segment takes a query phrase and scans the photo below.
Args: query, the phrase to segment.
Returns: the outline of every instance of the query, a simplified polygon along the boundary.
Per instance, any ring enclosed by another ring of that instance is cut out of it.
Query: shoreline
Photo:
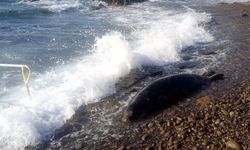
[[[227,52],[225,60],[214,69],[217,72],[224,73],[226,77],[223,81],[219,81],[215,83],[207,90],[201,92],[175,106],[171,107],[156,115],[143,121],[132,124],[126,124],[121,121],[122,108],[119,107],[125,102],[130,92],[144,86],[142,82],[133,85],[138,79],[145,80],[153,80],[161,75],[144,78],[144,74],[139,78],[132,74],[132,79],[125,79],[125,81],[134,81],[127,85],[121,94],[108,97],[100,102],[79,108],[74,116],[62,127],[56,130],[53,141],[44,141],[35,147],[29,146],[25,149],[120,149],[160,149],[225,149],[231,144],[238,148],[247,150],[250,146],[250,130],[248,126],[250,126],[250,67],[248,67],[250,60],[250,17],[245,17],[241,16],[243,10],[250,8],[250,3],[242,3],[222,4],[200,8],[206,12],[211,13],[216,23],[216,26],[226,34],[232,42],[233,50]],[[90,127],[95,130],[92,137],[82,131],[82,126],[86,128]],[[111,114],[115,113],[115,117],[107,116],[99,112]],[[103,131],[107,126],[109,129],[107,134]],[[92,140],[95,136],[102,134],[96,140]],[[90,114],[92,119],[98,118],[95,120],[90,120]],[[96,126],[99,122],[102,126]],[[112,126],[108,123],[112,121]]]

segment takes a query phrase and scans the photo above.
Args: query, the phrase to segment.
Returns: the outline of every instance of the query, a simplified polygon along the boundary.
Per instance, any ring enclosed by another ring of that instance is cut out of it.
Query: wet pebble
[[[217,125],[220,124],[220,120],[218,119],[213,122]]]
[[[248,14],[246,10],[242,10],[241,12],[241,16],[244,17],[248,17]]]
[[[152,128],[153,127],[153,123],[149,123],[148,126],[148,128]]]
[[[230,148],[234,150],[241,150],[241,148],[239,144],[233,140],[230,140],[226,142],[225,145],[229,148]]]
[[[196,105],[202,107],[208,105],[211,101],[211,100],[210,96],[205,96],[203,97],[202,97],[196,100]]]
[[[176,123],[177,125],[181,123],[182,121],[183,120],[179,117],[176,118]]]
[[[125,150],[125,146],[121,145],[117,150]]]
[[[146,134],[142,136],[142,141],[145,141],[148,137],[148,135]]]
[[[144,149],[146,150],[154,150],[153,147],[149,146]]]
[[[76,149],[80,149],[84,146],[83,145],[82,143],[78,143],[73,147]]]
[[[231,118],[232,116],[233,118],[234,113],[232,110],[229,114]]]
[[[162,150],[162,143],[158,143],[157,150]]]

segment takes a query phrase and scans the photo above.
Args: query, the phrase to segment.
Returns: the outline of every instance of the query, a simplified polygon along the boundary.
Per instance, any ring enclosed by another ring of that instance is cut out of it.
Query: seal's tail
[[[224,74],[214,74],[208,77],[211,81],[223,80],[224,78]]]

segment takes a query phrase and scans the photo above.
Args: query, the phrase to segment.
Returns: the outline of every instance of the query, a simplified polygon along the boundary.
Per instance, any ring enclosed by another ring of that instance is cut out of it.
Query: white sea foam
[[[212,3],[218,3],[223,2],[227,3],[242,2],[247,2],[250,0],[188,0],[190,1],[182,0],[165,0],[165,1],[173,2],[174,1],[176,3],[188,3],[192,5],[198,3],[198,4],[201,3],[209,3],[207,4]],[[164,0],[149,0],[149,1],[154,2],[163,2]]]
[[[72,116],[76,108],[78,108],[81,104],[93,101],[100,97],[115,92],[114,84],[118,79],[121,76],[129,72],[131,68],[130,63],[131,56],[128,50],[128,44],[122,35],[116,32],[112,32],[101,38],[97,39],[96,43],[93,49],[93,54],[82,58],[83,60],[67,66],[50,71],[34,80],[31,84],[32,101],[30,101],[24,97],[24,91],[19,92],[22,87],[17,87],[10,90],[9,96],[1,98],[0,120],[0,148],[7,149],[16,149],[20,147],[23,147],[28,144],[35,144],[40,138],[45,136],[58,126],[62,125],[65,120]]]
[[[167,17],[162,15],[160,20],[158,21],[150,23],[147,28],[133,34],[139,39],[134,42],[136,52],[144,56],[145,56],[151,60],[153,64],[158,65],[163,65],[168,62],[179,61],[179,56],[180,50],[188,46],[193,45],[198,42],[208,42],[213,40],[212,36],[200,26],[201,23],[209,21],[210,16],[204,13],[196,13],[190,10],[190,12]]]
[[[96,38],[96,41],[89,55],[81,57],[77,60],[80,60],[64,66],[59,66],[53,70],[49,70],[45,73],[40,75],[32,81],[30,85],[31,89],[32,97],[31,101],[25,98],[24,91],[22,86],[14,87],[8,91],[8,93],[1,97],[0,112],[0,149],[20,149],[29,144],[34,144],[49,135],[56,128],[60,127],[65,121],[71,117],[77,108],[81,105],[93,102],[104,96],[111,94],[115,92],[115,84],[120,77],[126,75],[133,68],[148,64],[162,65],[179,60],[179,54],[182,48],[193,45],[199,42],[209,42],[213,40],[212,36],[202,27],[202,23],[209,22],[210,16],[204,13],[198,13],[188,9],[187,12],[174,15],[169,15],[169,13],[158,14],[156,18],[149,19],[142,16],[137,18],[130,16],[124,15],[124,20],[126,17],[126,23],[130,23],[136,22],[135,29],[131,34],[127,35],[117,31],[112,31],[101,37]],[[153,16],[155,12],[148,12],[148,14]]]
[[[59,12],[72,8],[79,8],[81,6],[81,2],[80,4],[79,0],[41,0],[32,2],[26,1],[21,1],[27,4],[31,5],[35,7],[46,9],[48,9],[50,11],[55,12]]]
[[[237,2],[248,2],[250,0],[219,0],[216,2],[226,2],[230,3]]]

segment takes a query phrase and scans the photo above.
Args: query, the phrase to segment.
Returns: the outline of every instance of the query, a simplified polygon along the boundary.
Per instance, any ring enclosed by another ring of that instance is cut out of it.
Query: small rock
[[[104,8],[106,7],[102,4],[97,5],[99,6],[91,6],[89,9],[89,11],[93,11],[98,10],[102,8]]]
[[[228,115],[228,112],[224,110],[221,110],[222,114],[226,116]]]
[[[144,149],[146,150],[152,150],[154,149],[150,146],[149,146]]]
[[[194,121],[193,117],[192,116],[188,116],[187,119],[189,123]]]
[[[153,127],[153,123],[149,123],[148,126],[148,128],[152,128]]]
[[[162,144],[160,142],[158,145],[158,150],[162,150]]]
[[[132,88],[130,92],[137,92],[138,90],[139,89],[133,88]]]
[[[167,121],[166,124],[169,128],[171,126],[170,121]]]
[[[142,141],[145,141],[147,139],[148,135],[146,134],[142,136]]]
[[[241,15],[243,17],[248,17],[248,15],[246,10],[242,10]]]
[[[232,110],[229,114],[231,118],[232,116],[233,118],[234,113]]]
[[[164,128],[160,127],[160,134],[163,135],[165,134],[165,132]]]
[[[228,148],[230,148],[234,150],[241,150],[241,146],[236,142],[234,140],[230,140],[225,143]]]
[[[181,123],[182,121],[183,120],[179,117],[176,118],[176,123],[177,125]]]
[[[155,124],[157,127],[161,127],[161,125],[159,121],[155,120]]]
[[[75,148],[75,149],[79,150],[80,149],[84,146],[83,145],[82,143],[78,143],[74,146]]]
[[[204,52],[201,54],[206,55],[215,55],[218,54],[214,51],[209,51],[207,52],[208,51]]]
[[[145,128],[146,127],[146,123],[145,125],[144,123],[140,125],[141,128]]]
[[[219,119],[215,120],[214,124],[215,123],[217,126],[220,122],[220,121]]]
[[[206,96],[202,97],[196,100],[196,105],[203,107],[204,106],[210,103],[211,101],[211,100],[210,96]]]
[[[207,120],[211,117],[210,116],[207,112],[204,117],[205,120]]]
[[[196,147],[192,147],[192,150],[197,150],[197,148]]]
[[[216,131],[217,136],[221,136],[222,135],[221,131]]]
[[[164,135],[165,137],[165,132],[166,131],[162,130],[160,131],[160,135]]]
[[[123,145],[119,147],[118,150],[125,150],[125,145],[124,147]]]

